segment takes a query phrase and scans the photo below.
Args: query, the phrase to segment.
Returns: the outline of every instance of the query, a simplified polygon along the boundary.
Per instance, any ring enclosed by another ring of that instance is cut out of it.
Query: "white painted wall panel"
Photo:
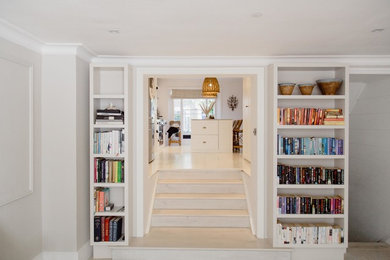
[[[390,170],[390,122],[389,118],[390,112],[390,75],[357,75],[351,77],[351,92],[360,91],[362,84],[365,86],[358,97],[354,108],[351,112],[350,121],[350,230],[350,241],[374,241],[385,240],[390,237],[390,222],[388,221],[390,213],[389,201],[390,195],[389,185],[390,181],[389,168]],[[358,89],[353,89],[355,85]]]

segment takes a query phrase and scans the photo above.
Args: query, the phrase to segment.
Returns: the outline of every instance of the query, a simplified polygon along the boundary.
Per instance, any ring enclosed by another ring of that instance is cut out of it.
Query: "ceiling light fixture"
[[[204,79],[204,80],[202,88],[202,96],[205,97],[212,97],[210,98],[216,97],[219,92],[220,92],[220,87],[217,78],[213,77],[208,77]]]
[[[112,34],[119,34],[120,33],[120,29],[116,28],[112,29],[111,28],[108,32]]]
[[[370,31],[373,33],[380,32],[382,32],[386,29],[382,28],[377,28]]]
[[[260,18],[263,14],[260,12],[256,12],[251,15],[253,18]]]

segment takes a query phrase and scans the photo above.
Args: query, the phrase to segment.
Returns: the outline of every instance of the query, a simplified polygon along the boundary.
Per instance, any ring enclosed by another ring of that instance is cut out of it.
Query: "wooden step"
[[[165,184],[241,184],[243,183],[242,180],[238,179],[162,179],[164,180],[159,180],[158,183]]]
[[[165,170],[159,171],[159,179],[241,179],[241,171],[236,169],[220,169],[206,170],[192,169],[189,169],[185,170]]]
[[[168,181],[164,183],[158,182],[156,189],[156,193],[231,193],[240,194],[244,193],[244,189],[243,185],[241,181],[215,182],[216,181],[208,182],[192,182],[194,183],[180,181],[178,182],[170,181],[166,180]]]
[[[178,193],[176,194],[156,194],[155,199],[154,208],[157,209],[247,209],[247,205],[246,200],[244,194],[201,194],[197,193],[189,194],[182,194]]]
[[[182,209],[178,210],[170,209],[165,209],[163,210],[153,210],[152,219],[152,227],[250,227],[249,218],[247,210],[204,210],[206,209],[198,210]]]

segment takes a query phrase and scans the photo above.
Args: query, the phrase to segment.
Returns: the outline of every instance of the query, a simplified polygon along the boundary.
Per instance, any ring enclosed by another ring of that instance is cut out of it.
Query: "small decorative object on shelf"
[[[293,92],[295,85],[295,83],[279,83],[278,86],[279,84],[280,93],[283,95],[291,95]]]
[[[313,90],[315,86],[315,84],[308,83],[306,84],[298,84],[299,89],[302,95],[311,95]]]
[[[232,95],[233,96],[230,96],[227,100],[228,107],[233,111],[234,111],[235,107],[236,109],[239,102],[236,96]]]
[[[323,95],[335,95],[341,86],[343,82],[343,80],[339,79],[319,79],[321,80],[317,80],[316,82],[320,89]]]
[[[209,118],[209,115],[212,110],[215,103],[215,101],[213,101],[209,103],[206,101],[205,103],[201,103],[200,106],[206,117],[207,118]]]

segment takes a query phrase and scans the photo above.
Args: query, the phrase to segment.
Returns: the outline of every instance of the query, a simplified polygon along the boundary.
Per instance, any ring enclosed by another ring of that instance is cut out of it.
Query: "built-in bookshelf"
[[[129,71],[127,65],[97,64],[91,64],[90,67],[90,231],[91,245],[127,245],[129,237],[129,207],[128,209],[129,167],[128,152],[129,146],[128,98]],[[110,108],[111,113],[103,113],[106,108]]]
[[[273,186],[269,193],[273,211],[268,216],[271,222],[272,230],[269,234],[273,239],[273,247],[312,248],[346,248],[348,243],[348,171],[349,87],[348,66],[336,64],[276,64],[269,67],[269,84],[268,95],[269,107],[272,124],[268,128],[272,140],[268,147],[272,154],[272,164],[267,168],[272,174],[269,184]],[[312,95],[302,95],[297,85],[291,95],[281,95],[278,83],[315,83],[317,79],[338,78],[343,80],[343,84],[335,95],[322,95],[317,85],[314,89]],[[341,109],[344,121],[333,124],[324,123],[324,112],[335,111]],[[313,121],[305,115],[313,117]]]

